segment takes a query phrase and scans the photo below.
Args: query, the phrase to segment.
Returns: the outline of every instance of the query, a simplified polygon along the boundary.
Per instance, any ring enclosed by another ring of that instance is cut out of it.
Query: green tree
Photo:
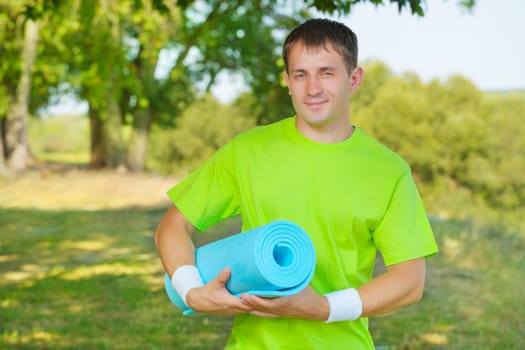
[[[522,120],[525,110],[525,96],[516,94],[506,95],[486,96],[480,104],[478,117],[482,121],[477,125],[479,129],[476,136],[483,135],[481,141],[477,141],[465,163],[465,170],[461,180],[469,186],[476,195],[493,208],[499,208],[517,213],[522,210],[525,204],[525,180],[522,174],[525,167],[525,139],[521,136],[525,134],[525,126]]]
[[[207,91],[213,85],[216,75],[225,70],[238,71],[244,66],[244,72],[260,71],[260,61],[251,58],[267,55],[272,63],[276,43],[272,36],[273,24],[267,21],[276,8],[274,2],[264,5],[257,2],[219,2],[201,3],[197,6],[185,8],[168,7],[169,2],[154,2],[156,7],[152,7],[150,2],[119,1],[112,6],[80,6],[74,11],[81,26],[66,39],[80,53],[71,58],[72,85],[77,86],[82,97],[88,101],[92,132],[92,150],[91,165],[115,167],[124,164],[137,172],[143,169],[150,126],[154,122],[171,125],[180,113],[194,98],[197,91],[193,86],[198,82],[207,82]],[[160,77],[155,74],[163,50],[176,53],[176,58],[169,69]],[[123,122],[131,125],[131,136],[127,145],[123,143],[120,126]],[[257,47],[243,39],[246,34],[261,38]],[[275,70],[263,70],[266,78],[275,80]],[[252,12],[264,14],[260,16],[245,16]],[[114,53],[110,59],[105,58],[108,51]],[[127,160],[123,158],[127,150]]]
[[[35,115],[36,111],[49,103],[50,98],[59,88],[60,77],[64,74],[64,64],[57,54],[61,47],[60,35],[49,30],[50,23],[59,19],[54,15],[59,7],[59,2],[44,0],[36,1],[0,1],[0,155],[0,175],[14,175],[25,170],[28,162],[32,160],[32,155],[28,147],[26,125],[29,117]]]
[[[1,3],[3,9],[0,13],[0,50],[4,59],[0,73],[0,77],[3,83],[1,88],[3,97],[0,101],[0,112],[6,113],[0,116],[0,174],[6,175],[25,171],[30,153],[27,146],[26,123],[29,113],[29,102],[31,93],[32,75],[33,66],[36,58],[40,24],[38,19],[34,19],[29,16],[23,3],[12,5]],[[15,65],[8,67],[4,66],[12,59]]]
[[[68,23],[74,29],[64,35],[65,46],[71,48],[64,56],[69,68],[65,83],[69,83],[77,90],[80,97],[88,102],[89,108],[88,114],[90,122],[91,156],[90,163],[91,167],[117,167],[125,163],[125,145],[121,131],[122,119],[122,111],[120,101],[125,84],[126,46],[123,39],[125,27],[121,21],[119,15],[126,11],[125,4],[117,1],[98,1],[91,3],[75,1],[71,2],[71,6],[64,9],[63,17],[70,13],[71,22]]]

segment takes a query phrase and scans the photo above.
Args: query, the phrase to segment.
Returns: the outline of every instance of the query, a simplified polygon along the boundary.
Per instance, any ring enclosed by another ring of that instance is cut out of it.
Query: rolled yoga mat
[[[195,253],[196,265],[205,283],[216,278],[220,271],[226,267],[231,267],[231,276],[225,287],[234,295],[238,296],[242,293],[246,293],[266,297],[274,297],[292,295],[304,289],[310,282],[314,272],[316,260],[314,247],[309,237],[301,227],[289,221],[279,220],[205,245],[197,249]],[[170,277],[166,272],[165,277],[165,288],[170,300],[187,315],[195,312],[186,306],[171,284]]]

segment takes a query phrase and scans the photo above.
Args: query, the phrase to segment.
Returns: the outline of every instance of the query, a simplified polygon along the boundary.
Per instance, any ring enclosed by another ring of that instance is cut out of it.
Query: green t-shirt
[[[301,226],[310,235],[316,251],[316,269],[310,286],[320,294],[362,285],[371,279],[377,250],[379,249],[387,265],[437,253],[437,247],[410,169],[403,159],[357,128],[348,140],[333,144],[322,144],[311,141],[297,131],[294,117],[270,125],[258,127],[239,135],[219,150],[203,165],[168,192],[170,198],[192,224],[200,230],[231,216],[241,215],[244,231],[278,220],[289,220]],[[374,349],[369,332],[367,319],[329,323],[297,319],[269,319],[248,315],[237,315],[226,349]]]

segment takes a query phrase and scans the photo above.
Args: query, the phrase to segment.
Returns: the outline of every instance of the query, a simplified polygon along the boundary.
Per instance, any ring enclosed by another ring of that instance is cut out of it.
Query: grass
[[[440,248],[440,254],[428,260],[426,289],[422,301],[385,317],[371,319],[371,329],[377,343],[394,345],[391,349],[525,349],[525,328],[523,324],[525,312],[521,306],[523,302],[523,289],[525,285],[525,256],[523,252],[525,248],[525,238],[518,233],[501,232],[494,228],[477,227],[471,223],[447,222],[434,222],[433,226]]]
[[[141,206],[134,203],[111,205],[111,196],[105,197],[107,203],[94,207],[74,201],[58,201],[55,209],[52,197],[35,207],[16,199],[23,194],[9,195],[16,187],[16,183],[2,182],[0,188],[3,198],[0,202],[0,349],[222,349],[231,327],[231,318],[218,316],[184,318],[169,302],[163,290],[162,269],[153,245],[153,231],[164,210],[164,205]],[[377,345],[383,349],[525,349],[525,312],[522,306],[525,283],[525,240],[523,234],[499,231],[494,227],[479,227],[469,222],[437,221],[432,223],[442,252],[428,261],[427,286],[422,302],[389,315],[371,319],[371,330]],[[240,222],[230,220],[198,235],[197,246],[237,230]],[[94,176],[88,172],[82,183],[76,174],[59,178],[55,174],[45,180],[48,185],[35,186],[44,191],[54,179],[67,188],[68,181],[76,181],[69,188],[73,197],[77,187]],[[106,177],[115,187],[126,182],[123,178]],[[27,195],[38,197],[39,193],[30,187]],[[142,186],[147,186],[148,180],[140,177]],[[91,190],[96,193],[95,184],[90,182]],[[136,200],[145,194],[139,192]]]
[[[0,211],[1,232],[0,279],[0,349],[218,349],[223,346],[230,327],[230,319],[222,317],[183,318],[169,302],[163,290],[162,270],[154,249],[152,238],[153,230],[163,210],[142,208],[98,211],[83,211],[75,210],[49,211],[5,208]],[[210,239],[210,235],[202,235],[201,242]]]

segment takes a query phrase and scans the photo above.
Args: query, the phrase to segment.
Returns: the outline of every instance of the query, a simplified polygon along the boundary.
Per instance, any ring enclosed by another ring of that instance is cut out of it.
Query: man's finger
[[[228,267],[226,267],[219,273],[217,277],[217,281],[222,285],[225,285],[228,280],[229,280],[231,273],[230,268]]]
[[[242,294],[240,297],[242,302],[246,304],[250,304],[251,305],[260,307],[273,308],[277,307],[282,303],[280,302],[283,297],[279,298],[267,298],[259,297],[255,295],[246,294]]]

